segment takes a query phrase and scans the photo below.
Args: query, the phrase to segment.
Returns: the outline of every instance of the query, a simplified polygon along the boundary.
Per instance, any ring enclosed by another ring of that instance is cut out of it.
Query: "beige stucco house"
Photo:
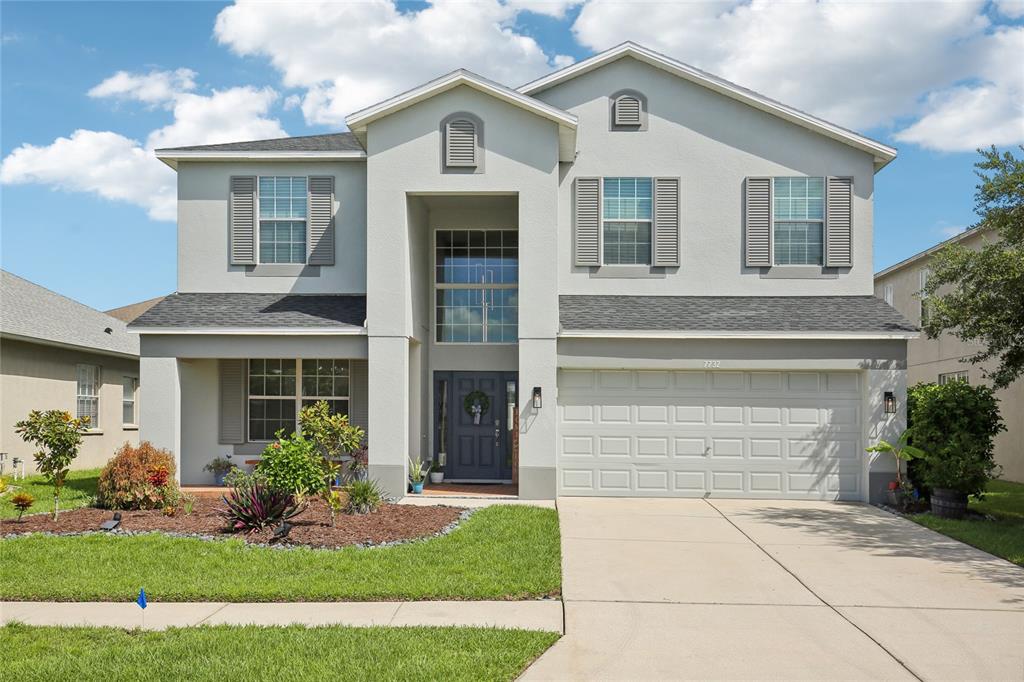
[[[896,150],[630,42],[517,88],[460,69],[348,116],[348,133],[156,150],[178,176],[178,289],[130,324],[141,336],[143,437],[176,452],[184,483],[209,481],[201,468],[214,456],[257,457],[277,429],[294,430],[301,405],[323,398],[368,429],[370,474],[392,494],[405,494],[410,457],[441,463],[449,481],[517,481],[520,497],[593,496],[693,496],[868,500],[884,489],[895,468],[890,458],[867,456],[863,449],[880,438],[896,438],[905,424],[906,344],[917,328],[873,296],[872,233],[875,174],[896,157]]]
[[[31,410],[61,409],[77,416],[90,416],[91,427],[84,438],[80,453],[72,465],[76,469],[102,466],[124,442],[138,444],[139,384],[139,336],[128,331],[124,322],[5,271],[0,271],[0,452],[5,453],[4,468],[9,475],[15,457],[26,461],[25,472],[34,472],[33,447],[23,442],[15,432],[15,423],[25,418]]]
[[[920,324],[922,312],[922,301],[919,293],[927,279],[929,261],[932,254],[949,244],[957,243],[971,249],[979,249],[995,237],[991,231],[971,229],[946,240],[935,246],[912,256],[877,273],[874,279],[875,295],[891,305],[908,319]],[[976,364],[961,361],[981,350],[978,345],[966,343],[951,334],[944,334],[933,340],[924,335],[908,342],[908,385],[924,382],[943,383],[948,381],[963,380],[973,384],[985,383],[985,371],[995,366],[992,362]],[[996,395],[1000,402],[1000,410],[1007,429],[996,438],[996,459],[1003,469],[1003,478],[1024,482],[1024,380],[1018,380],[1005,389],[997,391]]]

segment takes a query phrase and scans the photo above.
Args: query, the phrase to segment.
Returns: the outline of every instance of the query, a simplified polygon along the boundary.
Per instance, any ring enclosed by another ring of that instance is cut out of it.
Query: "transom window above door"
[[[302,176],[261,176],[258,183],[259,227],[259,263],[306,263],[306,226],[308,199],[307,178]]]
[[[603,178],[603,264],[608,265],[647,265],[651,263],[652,223],[653,191],[651,178]]]
[[[518,232],[514,230],[484,229],[476,230],[442,230],[435,231],[435,341],[442,343],[514,343],[518,337]]]

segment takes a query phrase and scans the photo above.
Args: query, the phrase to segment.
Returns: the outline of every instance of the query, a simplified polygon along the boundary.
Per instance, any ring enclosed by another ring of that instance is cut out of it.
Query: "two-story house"
[[[872,294],[872,198],[875,173],[895,157],[896,150],[629,42],[514,90],[461,69],[347,117],[349,133],[159,150],[156,154],[178,172],[179,289],[132,323],[142,337],[143,437],[175,451],[183,482],[203,481],[202,466],[216,455],[254,456],[278,429],[292,430],[302,404],[323,398],[368,429],[370,474],[394,495],[405,493],[410,457],[443,462],[449,480],[517,481],[521,498],[585,495],[867,499],[892,478],[893,462],[863,453],[877,438],[895,438],[905,423],[906,341],[916,328]]]
[[[928,280],[930,260],[933,254],[948,245],[959,244],[971,250],[978,250],[999,239],[998,234],[991,230],[975,228],[960,233],[942,242],[882,270],[875,275],[875,294],[909,319],[922,324],[928,311],[927,299],[922,299],[920,292]],[[963,381],[973,384],[987,383],[985,372],[995,368],[995,361],[973,364],[963,361],[981,350],[981,346],[963,341],[952,334],[945,333],[936,338],[929,338],[924,335],[908,342],[908,385],[924,382],[944,384],[951,381]],[[1006,429],[995,437],[995,460],[1002,468],[1002,477],[1014,481],[1024,481],[1024,380],[1019,380],[996,392],[1000,410]]]

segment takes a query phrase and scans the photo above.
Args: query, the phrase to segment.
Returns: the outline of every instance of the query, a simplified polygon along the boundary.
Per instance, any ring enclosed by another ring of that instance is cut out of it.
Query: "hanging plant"
[[[467,414],[471,416],[477,416],[473,409],[475,405],[479,405],[480,415],[486,414],[490,406],[490,399],[483,391],[475,390],[467,394],[464,400],[464,409]]]

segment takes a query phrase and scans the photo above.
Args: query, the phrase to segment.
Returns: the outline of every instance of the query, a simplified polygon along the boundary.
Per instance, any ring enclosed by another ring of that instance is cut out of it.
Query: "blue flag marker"
[[[144,588],[142,588],[136,601],[140,608],[145,609],[147,606],[147,600]]]

